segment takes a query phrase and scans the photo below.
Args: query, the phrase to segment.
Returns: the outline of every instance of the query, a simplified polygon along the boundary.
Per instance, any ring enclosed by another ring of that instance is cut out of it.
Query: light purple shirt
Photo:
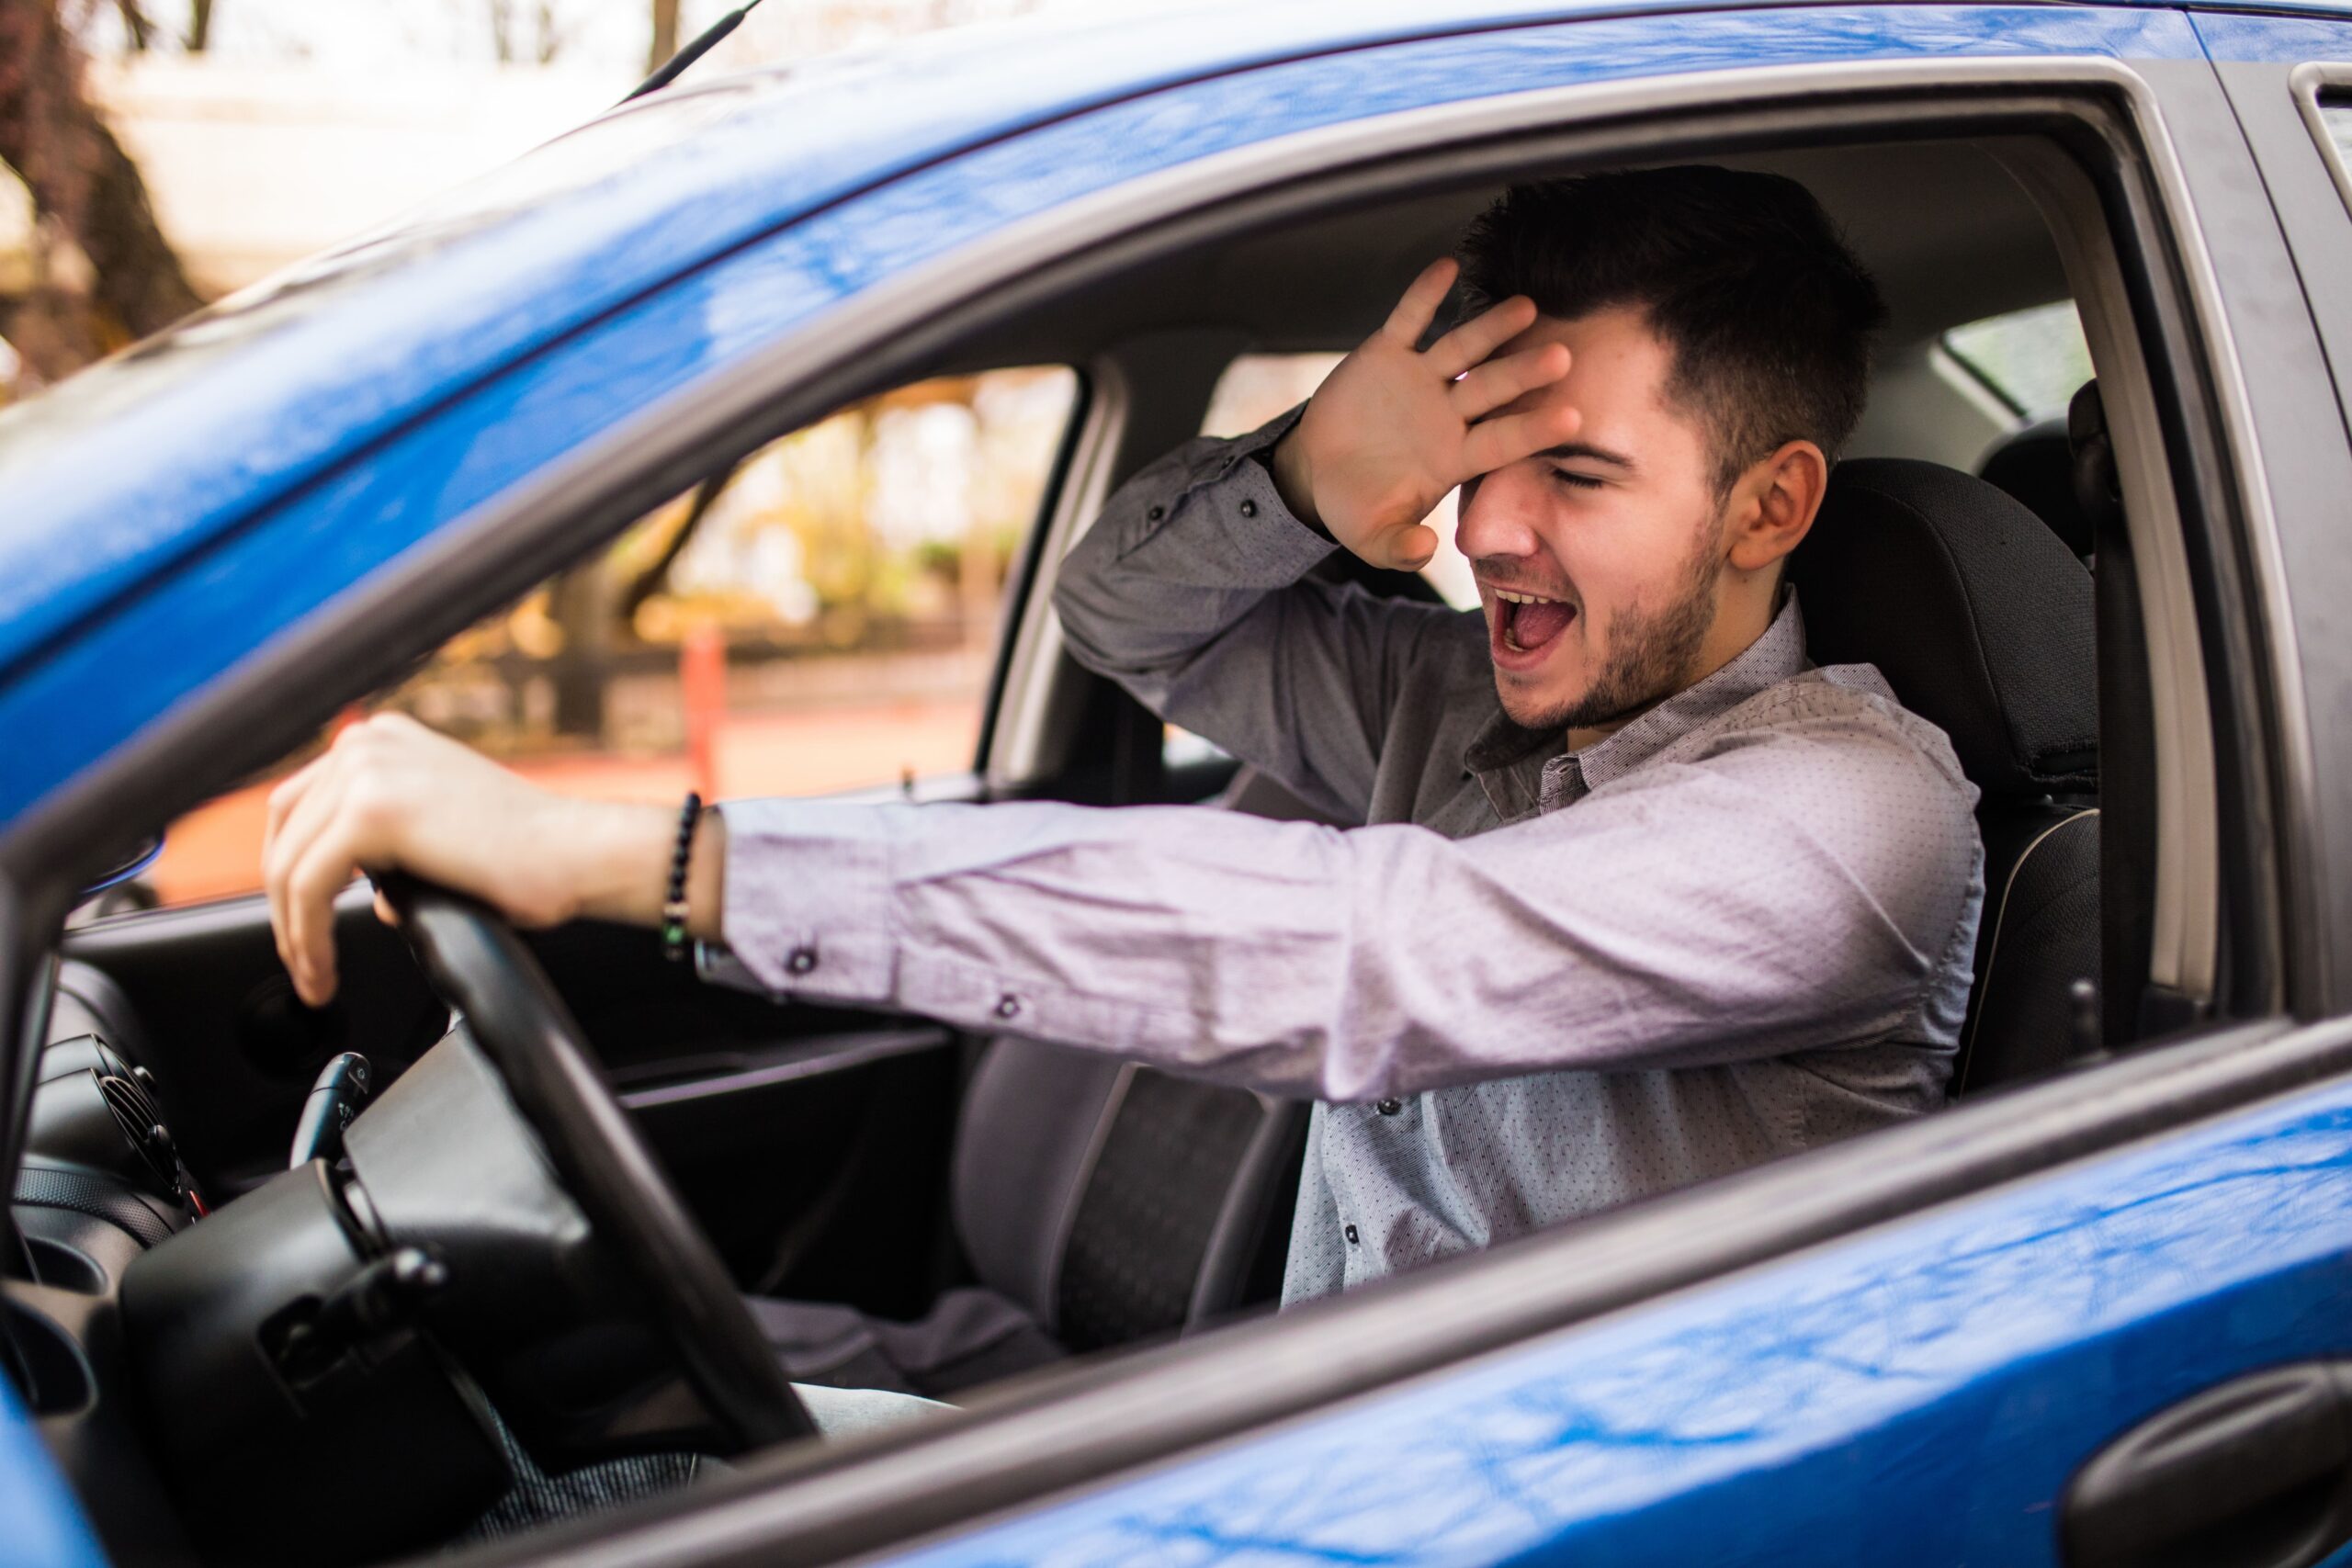
[[[1193,442],[1130,481],[1065,563],[1055,599],[1073,651],[1170,720],[1213,739],[1357,829],[1268,820],[1212,808],[729,802],[725,927],[735,959],[772,993],[877,1006],[1115,1053],[1178,1072],[1316,1100],[1283,1295],[1292,1302],[1919,1114],[1940,1105],[1969,992],[1984,863],[1967,783],[1941,731],[1904,709],[1871,666],[1812,667],[1792,595],[1762,637],[1718,671],[1578,754],[1502,716],[1478,614],[1381,599],[1305,577],[1333,547],[1288,515],[1255,453],[1288,428],[1285,420],[1239,442]]]

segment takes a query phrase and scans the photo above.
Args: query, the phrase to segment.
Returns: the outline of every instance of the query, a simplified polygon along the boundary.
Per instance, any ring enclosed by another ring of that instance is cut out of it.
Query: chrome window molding
[[[2130,310],[2123,272],[2080,166],[2044,145],[2024,144],[2007,150],[2007,163],[2040,206],[2058,242],[2076,298],[2116,448],[2128,532],[2140,566],[2139,587],[2150,665],[2158,829],[2150,969],[2152,981],[2201,999],[2212,995],[2219,916],[2219,865],[2212,730],[2190,570],[2150,372]],[[2177,212],[2190,210],[2168,141],[2150,136],[2150,169]],[[2219,316],[2218,291],[2200,245],[2191,268],[2199,326]],[[2233,430],[2246,427],[2243,384],[2232,375],[2230,390],[2238,409]],[[2228,353],[2225,324],[2211,358]]]
[[[2290,72],[2289,84],[2298,109],[2313,136],[2321,156],[2348,210],[2352,210],[2352,157],[2338,151],[2325,119],[2321,100],[2324,93],[2332,88],[2352,94],[2352,62],[2320,62],[2302,63]]]

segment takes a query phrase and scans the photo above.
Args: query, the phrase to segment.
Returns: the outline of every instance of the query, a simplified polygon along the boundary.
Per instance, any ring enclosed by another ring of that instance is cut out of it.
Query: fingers
[[[1555,403],[1481,422],[1471,428],[1462,447],[1462,457],[1467,470],[1463,477],[1490,472],[1573,438],[1581,426],[1581,412],[1572,405]]]
[[[1405,292],[1380,332],[1396,342],[1408,347],[1416,346],[1435,318],[1459,269],[1450,256],[1432,263],[1421,272]]]
[[[298,994],[311,1007],[321,1007],[332,998],[337,984],[333,925],[334,899],[357,871],[357,856],[349,823],[339,818],[307,846],[287,879],[286,902],[288,914],[288,943],[296,956],[291,971]]]
[[[316,908],[312,887],[319,874],[319,847],[338,838],[341,800],[348,782],[347,769],[333,768],[321,773],[287,818],[270,847],[265,863],[265,881],[278,954],[303,1001],[316,1007],[332,992],[332,978],[322,994],[316,977],[322,972],[332,976],[332,898],[342,884],[338,882],[325,893],[326,909]],[[322,961],[318,950],[323,945],[329,950]]]
[[[1424,358],[1431,369],[1450,380],[1485,360],[1498,348],[1533,324],[1538,313],[1535,303],[1525,296],[1516,296],[1494,306],[1445,334],[1430,347]]]
[[[1386,558],[1374,563],[1395,570],[1417,570],[1427,565],[1435,554],[1440,542],[1437,533],[1427,525],[1418,525],[1396,530],[1382,540],[1383,551]]]
[[[1477,420],[1530,391],[1557,382],[1566,375],[1572,359],[1565,345],[1552,343],[1478,365],[1451,385],[1450,397],[1455,413],[1466,423]]]
[[[299,802],[314,784],[329,761],[328,755],[322,754],[280,782],[269,794],[263,847],[265,864],[272,842]]]

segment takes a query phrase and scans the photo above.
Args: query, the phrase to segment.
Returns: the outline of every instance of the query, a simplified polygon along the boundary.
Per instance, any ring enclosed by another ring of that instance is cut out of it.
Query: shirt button
[[[1239,504],[1238,510],[1243,517],[1254,517],[1257,513],[1258,509],[1253,500],[1245,499]]]
[[[1400,1113],[1402,1109],[1402,1101],[1396,1098],[1385,1098],[1376,1102],[1375,1109],[1380,1115],[1386,1117],[1392,1117]]]
[[[1165,515],[1165,506],[1159,504],[1153,504],[1147,509],[1147,520],[1151,521],[1160,521]]]
[[[1010,994],[1006,994],[1001,997],[994,1009],[995,1017],[1008,1021],[1017,1016],[1021,1010],[1021,1003],[1017,998]]]
[[[1343,1234],[1347,1242],[1351,1245],[1357,1245],[1360,1239],[1357,1227],[1351,1223],[1345,1226]]]
[[[814,950],[807,945],[793,950],[788,956],[786,965],[789,972],[796,975],[806,975],[817,967],[818,958]]]

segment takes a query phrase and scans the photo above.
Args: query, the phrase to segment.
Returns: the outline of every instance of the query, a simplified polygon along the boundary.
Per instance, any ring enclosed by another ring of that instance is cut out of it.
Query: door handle
[[[2060,1511],[2064,1559],[2068,1568],[2307,1568],[2352,1538],[2352,1361],[2310,1361],[2266,1370],[2209,1389],[2149,1418],[2106,1446],[2075,1473]]]

